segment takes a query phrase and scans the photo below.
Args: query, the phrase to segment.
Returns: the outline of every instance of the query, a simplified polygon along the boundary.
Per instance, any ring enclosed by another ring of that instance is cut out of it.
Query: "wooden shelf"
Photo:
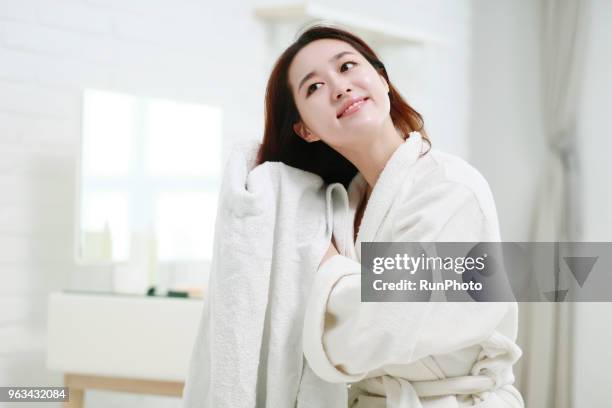
[[[264,6],[255,8],[255,15],[262,20],[273,23],[296,23],[300,24],[317,21],[335,24],[367,35],[369,39],[385,45],[410,45],[414,46],[427,45],[444,45],[443,41],[434,37],[379,20],[351,14],[345,11],[331,8],[315,3],[304,3],[292,5]]]

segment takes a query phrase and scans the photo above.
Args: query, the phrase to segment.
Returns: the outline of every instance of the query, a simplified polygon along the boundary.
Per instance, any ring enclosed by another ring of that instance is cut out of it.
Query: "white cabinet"
[[[193,346],[203,311],[204,303],[202,299],[172,298],[62,292],[52,294],[49,299],[48,310],[48,345],[47,364],[49,369],[60,371],[66,375],[66,386],[71,387],[71,406],[82,407],[83,391],[88,388],[96,388],[123,391],[151,393],[180,396],[187,375]]]

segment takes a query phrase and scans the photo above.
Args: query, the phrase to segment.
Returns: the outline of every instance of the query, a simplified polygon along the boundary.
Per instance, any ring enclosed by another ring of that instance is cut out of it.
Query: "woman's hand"
[[[319,265],[319,268],[329,259],[335,255],[338,255],[339,253],[336,248],[335,246],[335,242],[332,235],[332,239],[329,246],[327,251],[323,257]]]

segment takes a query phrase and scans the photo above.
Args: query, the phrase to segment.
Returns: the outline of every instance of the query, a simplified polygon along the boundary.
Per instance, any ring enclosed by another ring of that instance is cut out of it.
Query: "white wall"
[[[612,3],[606,0],[592,0],[591,20],[589,34],[590,38],[585,59],[585,79],[579,114],[579,132],[581,136],[581,159],[583,187],[583,240],[588,241],[612,241],[612,161],[609,157],[612,153],[612,133],[610,129],[610,102],[612,98],[612,37]],[[604,407],[610,406],[612,399],[609,394],[609,388],[612,383],[612,374],[608,367],[612,364],[612,327],[610,318],[612,311],[612,303],[577,303],[576,318],[576,338],[574,359],[575,371],[575,406]]]
[[[216,105],[224,110],[224,140],[226,148],[234,139],[260,137],[263,125],[263,96],[268,67],[262,25],[253,19],[251,7],[243,1],[208,2],[192,0],[1,0],[0,5],[0,282],[0,385],[61,385],[62,377],[44,368],[46,297],[49,292],[72,286],[99,287],[107,284],[108,270],[78,270],[72,260],[76,155],[79,144],[80,94],[82,87],[93,87]],[[430,68],[423,73],[420,95],[405,95],[423,113],[435,145],[464,155],[467,151],[468,72],[470,3],[450,0],[396,2],[390,0],[381,2],[337,0],[335,4],[357,14],[371,15],[414,27],[448,40],[448,47],[425,56]],[[177,407],[178,399],[93,391],[86,396],[88,408],[125,407]],[[388,66],[392,75],[404,69],[401,64]]]
[[[582,137],[580,148],[583,177],[583,232],[586,240],[601,241],[612,241],[612,187],[608,179],[612,174],[612,162],[609,157],[612,150],[612,133],[610,129],[610,101],[612,97],[612,36],[612,3],[605,0],[592,0],[591,20],[589,34],[591,40],[587,46],[587,53],[585,59],[585,74],[579,114],[579,132]]]
[[[496,201],[503,241],[529,241],[529,224],[537,182],[541,171],[540,158],[543,151],[540,99],[538,26],[540,2],[531,0],[508,1],[504,0],[474,0],[473,32],[472,101],[470,160],[483,174],[490,184]]]

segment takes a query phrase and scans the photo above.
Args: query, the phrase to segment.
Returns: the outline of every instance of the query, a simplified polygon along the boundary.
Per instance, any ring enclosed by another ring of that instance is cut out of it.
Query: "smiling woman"
[[[407,303],[361,302],[361,242],[492,242],[501,240],[495,204],[489,186],[479,172],[460,158],[432,149],[422,118],[402,97],[392,84],[383,64],[369,46],[355,35],[333,27],[315,26],[306,30],[277,60],[267,85],[265,131],[257,162],[278,161],[318,175],[327,183],[342,183],[347,189],[346,200],[333,211],[333,235],[316,271],[305,308],[302,338],[303,352],[309,366],[318,377],[330,383],[352,384],[344,396],[350,408],[396,407],[417,408],[502,407],[523,408],[522,396],[513,386],[513,365],[522,353],[516,344],[518,311],[516,302],[468,303],[416,302]],[[296,406],[321,406],[312,394],[300,393]],[[302,378],[304,388],[313,387]]]

